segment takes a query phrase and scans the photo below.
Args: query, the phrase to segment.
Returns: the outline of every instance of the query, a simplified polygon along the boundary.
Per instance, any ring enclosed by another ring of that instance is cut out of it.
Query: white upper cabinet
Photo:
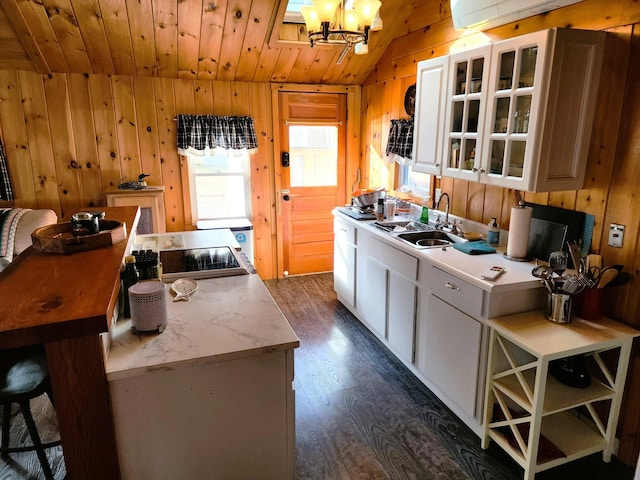
[[[449,66],[448,78],[444,77],[446,87],[436,90],[438,82],[432,81],[420,87],[422,61],[418,66],[418,83],[416,109],[414,156],[416,162],[428,160],[430,165],[440,167],[430,169],[428,173],[464,179],[517,190],[541,192],[580,189],[583,184],[601,68],[605,37],[605,32],[566,29],[550,29],[499,42],[489,46],[429,61],[431,65]],[[444,124],[433,125],[442,115],[437,108],[445,107]],[[425,172],[420,163],[413,167]]]
[[[489,98],[481,160],[480,179],[484,183],[521,190],[538,192],[580,189],[583,184],[601,68],[605,34],[600,32],[565,29],[551,29],[496,43],[492,49],[492,66],[489,84]]]
[[[442,94],[447,91],[449,62],[449,57],[445,56],[423,61],[418,63],[416,87],[416,103],[414,119],[414,141],[412,153],[414,161],[412,169],[420,172],[439,175],[441,171],[442,141],[447,101],[446,95]]]

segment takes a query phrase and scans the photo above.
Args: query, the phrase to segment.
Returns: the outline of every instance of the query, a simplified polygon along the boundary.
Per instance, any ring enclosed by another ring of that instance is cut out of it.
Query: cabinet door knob
[[[440,163],[435,163],[435,167],[439,167],[440,165]]]
[[[457,286],[447,281],[445,284],[446,287],[453,290],[461,290]]]

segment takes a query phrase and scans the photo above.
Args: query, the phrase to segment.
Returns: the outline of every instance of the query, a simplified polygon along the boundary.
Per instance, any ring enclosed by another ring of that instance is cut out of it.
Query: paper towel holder
[[[522,257],[518,257],[516,256],[510,255],[506,252],[503,254],[505,258],[512,261],[521,262],[527,262],[531,260],[531,258],[528,254]],[[513,207],[513,209],[522,209],[526,208],[525,203],[525,202],[520,199],[517,206]],[[509,250],[509,246],[507,244],[507,251]],[[515,197],[518,198],[518,196]]]

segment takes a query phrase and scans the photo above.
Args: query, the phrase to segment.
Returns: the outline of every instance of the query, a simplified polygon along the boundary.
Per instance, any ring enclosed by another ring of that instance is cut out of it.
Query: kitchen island
[[[128,318],[120,320],[111,333],[111,346],[106,368],[110,389],[122,479],[152,478],[156,479],[267,478],[279,479],[292,478],[295,441],[295,413],[292,383],[294,374],[293,351],[299,344],[299,340],[258,276],[251,274],[228,277],[197,280],[198,288],[189,301],[171,302],[173,294],[167,293],[168,324],[162,334],[132,335]]]

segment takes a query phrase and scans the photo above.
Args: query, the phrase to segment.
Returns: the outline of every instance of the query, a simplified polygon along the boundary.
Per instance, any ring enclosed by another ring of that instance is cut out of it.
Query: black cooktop
[[[357,220],[374,220],[376,217],[374,213],[370,210],[366,210],[364,211],[357,208],[349,207],[338,207],[337,210],[343,214],[348,216]]]

